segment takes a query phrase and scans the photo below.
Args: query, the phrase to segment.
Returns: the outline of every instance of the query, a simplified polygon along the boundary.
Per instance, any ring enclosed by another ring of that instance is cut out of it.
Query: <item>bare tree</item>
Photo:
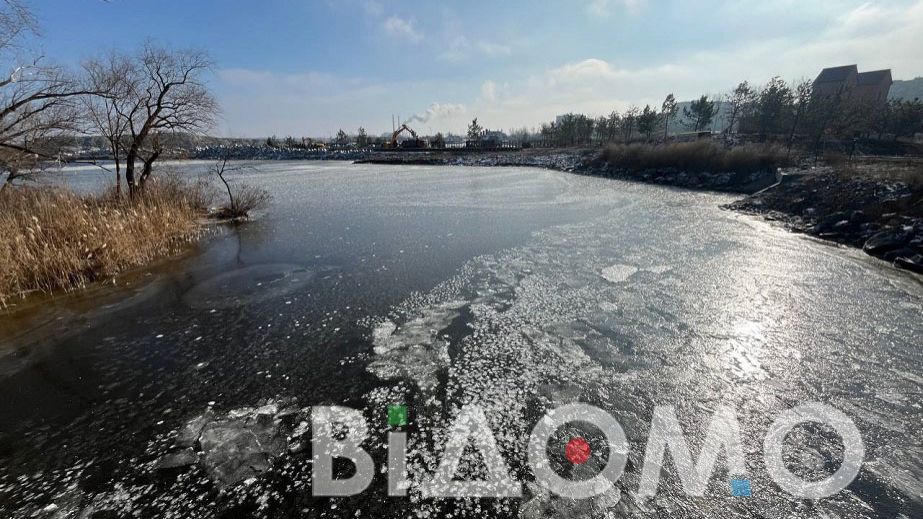
[[[59,159],[60,135],[76,131],[78,119],[78,96],[89,93],[61,68],[45,64],[41,56],[26,64],[19,63],[15,51],[18,39],[24,34],[35,30],[35,22],[30,12],[16,0],[2,0],[0,4],[0,59],[10,71],[0,82],[0,171],[6,172],[5,188],[16,179],[27,175],[48,161]]]
[[[28,33],[38,33],[38,25],[33,13],[18,0],[2,0],[0,3],[0,49],[6,50],[15,47],[17,42],[22,35]]]
[[[792,89],[794,106],[792,116],[792,122],[788,138],[787,147],[787,158],[791,156],[791,151],[795,138],[796,133],[802,123],[813,95],[813,82],[809,80],[805,79],[793,85]]]
[[[163,151],[163,135],[175,132],[197,133],[211,127],[218,113],[218,105],[204,84],[202,77],[212,65],[206,54],[196,51],[170,51],[148,43],[136,58],[129,59],[131,64],[115,90],[118,96],[125,96],[112,106],[124,126],[125,177],[130,193],[134,194],[145,183],[151,172],[152,166]],[[135,176],[135,164],[140,158],[144,165],[139,179]]]
[[[622,117],[622,129],[625,142],[631,142],[633,130],[636,124],[637,119],[640,113],[640,108],[632,104],[624,113]]]
[[[245,184],[238,184],[236,190],[232,188],[226,175],[236,172],[247,170],[255,171],[253,167],[230,163],[229,154],[225,153],[213,166],[213,170],[225,187],[229,201],[228,205],[221,208],[216,215],[222,218],[237,219],[248,218],[250,211],[264,208],[271,200],[270,194],[265,190]]]
[[[119,114],[127,112],[132,101],[125,79],[132,74],[132,62],[125,56],[113,53],[103,60],[91,60],[84,64],[89,89],[97,91],[99,95],[82,97],[89,126],[89,130],[102,136],[106,141],[114,161],[115,170],[116,192],[117,196],[121,196],[121,165],[124,154],[128,129],[128,119]]]

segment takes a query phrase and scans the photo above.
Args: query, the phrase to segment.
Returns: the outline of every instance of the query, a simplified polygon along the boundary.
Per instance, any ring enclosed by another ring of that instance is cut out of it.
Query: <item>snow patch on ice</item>
[[[621,283],[626,281],[639,270],[637,267],[629,265],[616,264],[611,266],[603,268],[601,272],[601,276],[608,281],[615,283]]]

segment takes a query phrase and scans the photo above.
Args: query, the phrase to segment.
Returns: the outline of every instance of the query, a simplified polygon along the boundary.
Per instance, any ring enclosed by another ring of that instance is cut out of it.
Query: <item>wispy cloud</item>
[[[411,20],[406,20],[397,16],[389,16],[383,23],[384,30],[390,35],[397,38],[402,38],[414,43],[419,43],[423,38],[423,34],[414,28],[414,22]]]
[[[438,59],[442,61],[453,62],[459,62],[468,58],[470,49],[470,44],[468,40],[465,36],[456,36],[449,41],[443,50],[438,55]]]
[[[486,41],[480,41],[478,44],[478,50],[486,56],[508,56],[511,54],[512,50],[510,46]]]
[[[479,40],[472,43],[466,36],[457,36],[448,41],[443,51],[438,54],[438,58],[443,61],[452,62],[459,62],[471,58],[474,54],[489,58],[506,57],[512,55],[513,51],[512,46],[485,40]]]
[[[492,104],[496,102],[498,97],[497,84],[491,80],[487,80],[482,83],[481,90],[481,98],[484,102]]]

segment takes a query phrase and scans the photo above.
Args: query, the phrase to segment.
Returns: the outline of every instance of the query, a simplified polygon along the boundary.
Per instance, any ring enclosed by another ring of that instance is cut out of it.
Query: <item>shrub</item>
[[[0,192],[0,292],[0,306],[5,306],[13,298],[35,291],[50,292],[73,289],[92,281],[112,276],[126,269],[144,265],[159,257],[174,253],[200,235],[199,217],[203,214],[203,200],[209,199],[205,186],[197,182],[185,182],[176,177],[165,177],[151,180],[140,195],[133,200],[118,198],[111,194],[84,196],[62,188],[11,187]]]
[[[247,218],[252,211],[263,209],[268,205],[271,199],[271,195],[265,190],[246,184],[242,184],[229,189],[233,194],[228,203],[223,206],[215,213],[214,217],[225,219],[232,219]]]
[[[602,159],[612,167],[632,171],[654,170],[671,168],[687,172],[724,172],[747,173],[774,168],[786,164],[785,154],[780,149],[770,146],[747,145],[730,148],[705,140],[693,142],[668,144],[664,145],[634,144],[609,146],[602,154]]]

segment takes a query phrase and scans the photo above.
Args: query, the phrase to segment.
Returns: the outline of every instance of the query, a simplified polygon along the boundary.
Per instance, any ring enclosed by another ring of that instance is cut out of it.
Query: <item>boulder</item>
[[[832,228],[837,231],[841,231],[846,229],[852,226],[853,224],[854,223],[849,220],[842,220],[834,224]]]
[[[849,220],[849,215],[843,211],[839,211],[820,218],[815,226],[815,233],[829,232],[831,230],[840,222]]]
[[[867,214],[861,210],[855,210],[850,213],[849,219],[854,223],[859,224],[865,223],[869,221]]]
[[[899,258],[907,258],[911,257],[915,255],[915,252],[912,248],[905,247],[895,250],[887,251],[880,256],[884,261],[895,262]]]
[[[915,254],[910,257],[903,256],[896,258],[894,262],[895,266],[918,273],[923,274],[923,254]]]
[[[901,248],[907,243],[910,237],[908,234],[901,231],[882,231],[875,234],[868,239],[863,246],[863,250],[870,254],[881,254]]]

